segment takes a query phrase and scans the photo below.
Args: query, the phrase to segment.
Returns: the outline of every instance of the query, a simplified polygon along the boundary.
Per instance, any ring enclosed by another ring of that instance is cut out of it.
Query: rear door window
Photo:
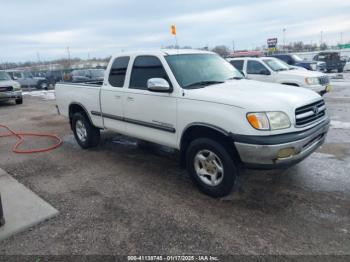
[[[125,78],[129,62],[130,58],[131,57],[124,56],[126,57],[119,57],[115,59],[111,67],[111,68],[108,80],[111,85],[115,87],[122,87],[124,86]]]

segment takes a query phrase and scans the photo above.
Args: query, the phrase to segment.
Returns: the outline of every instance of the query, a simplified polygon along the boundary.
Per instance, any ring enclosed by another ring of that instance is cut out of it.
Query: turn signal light
[[[294,148],[292,147],[288,148],[281,149],[279,150],[277,155],[278,159],[288,158],[294,155],[295,155],[296,152]]]

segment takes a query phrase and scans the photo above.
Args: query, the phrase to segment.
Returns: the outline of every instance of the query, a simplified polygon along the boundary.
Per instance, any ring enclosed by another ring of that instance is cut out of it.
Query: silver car
[[[39,89],[47,89],[48,87],[48,82],[46,78],[42,77],[34,77],[30,72],[22,71],[12,71],[8,70],[7,72],[9,73],[12,78],[20,83],[22,87],[31,87]]]
[[[0,71],[0,102],[4,102],[8,101],[13,100],[18,104],[22,104],[23,102],[21,85],[17,82],[12,80],[8,73],[4,71]]]

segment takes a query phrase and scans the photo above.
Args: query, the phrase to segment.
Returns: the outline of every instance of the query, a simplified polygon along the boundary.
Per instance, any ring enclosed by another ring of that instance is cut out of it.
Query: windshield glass
[[[24,72],[23,74],[25,78],[33,78],[33,75],[29,72]]]
[[[5,72],[0,72],[0,81],[4,81],[11,80],[11,77]]]
[[[104,72],[106,72],[102,69],[98,69],[96,70],[91,70],[91,72],[92,76],[97,77],[104,77]]]
[[[286,63],[280,60],[276,59],[264,59],[263,61],[265,62],[268,67],[274,71],[282,71],[289,70],[290,68]]]
[[[302,58],[297,55],[292,55],[292,56],[295,61],[301,62],[304,60]]]
[[[180,86],[184,88],[197,87],[223,82],[230,79],[242,79],[243,77],[241,73],[237,70],[229,63],[225,60],[219,56],[214,54],[182,54],[180,55],[170,55],[165,57],[172,71]]]

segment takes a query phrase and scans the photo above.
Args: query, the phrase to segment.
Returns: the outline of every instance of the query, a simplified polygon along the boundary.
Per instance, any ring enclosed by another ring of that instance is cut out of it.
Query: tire
[[[339,68],[337,71],[340,73],[344,72],[343,71],[343,68]]]
[[[37,84],[37,89],[43,89],[48,90],[48,83],[44,81]]]
[[[90,120],[88,118],[84,113],[78,112],[73,115],[72,122],[72,127],[75,138],[79,145],[84,149],[95,147],[99,144],[100,138],[100,130],[91,124]]]
[[[190,143],[186,153],[187,170],[193,182],[198,186],[199,190],[208,195],[216,198],[228,195],[231,191],[235,183],[236,178],[238,174],[238,169],[233,158],[232,154],[229,153],[222,144],[215,141],[209,138],[198,138]],[[198,160],[204,156],[214,159],[217,164],[209,163],[210,164],[208,168],[204,167],[203,162],[207,164],[208,159],[204,161]],[[214,184],[212,180],[212,176],[204,174],[199,176],[198,171],[206,173],[208,169],[217,175],[213,176],[217,178]],[[218,166],[221,166],[223,172],[218,172]],[[214,157],[209,155],[214,152]]]
[[[17,104],[23,104],[23,98],[18,98],[20,99],[16,99],[15,102]]]

